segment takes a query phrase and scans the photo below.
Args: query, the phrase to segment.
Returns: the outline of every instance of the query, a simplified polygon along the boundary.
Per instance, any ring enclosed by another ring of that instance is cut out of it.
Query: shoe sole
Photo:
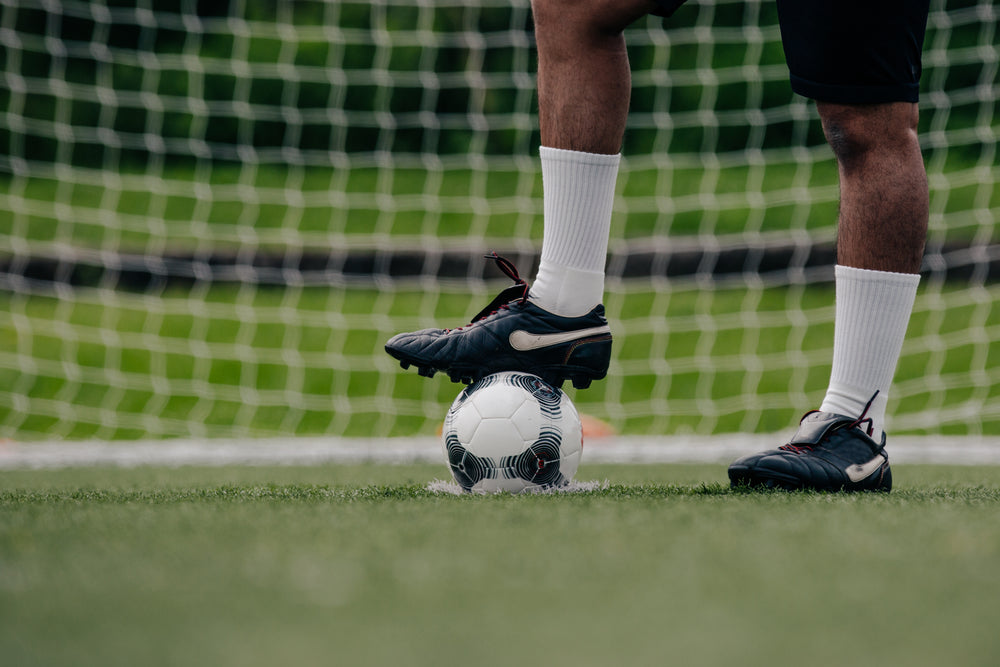
[[[398,360],[404,370],[414,366],[420,376],[431,378],[439,371],[445,373],[452,382],[470,384],[490,374],[505,371],[515,371],[533,374],[540,377],[550,385],[560,388],[567,379],[577,389],[586,389],[596,380],[605,379],[607,372],[607,364],[610,358],[611,335],[575,341],[568,348],[565,355],[567,361],[589,359],[601,362],[602,356],[604,368],[600,371],[590,366],[567,363],[544,365],[529,365],[522,367],[506,366],[498,367],[471,366],[464,364],[454,364],[445,368],[437,367],[426,360],[386,346],[385,349],[388,354]]]
[[[889,488],[883,487],[867,488],[861,485],[852,485],[848,483],[838,487],[813,485],[798,478],[771,471],[763,471],[742,467],[736,467],[730,466],[728,473],[732,488],[770,489],[787,491],[812,490],[823,492],[872,492],[889,493],[891,489],[891,470],[886,468],[880,478],[886,480]]]
[[[412,359],[403,359],[390,352],[392,356],[396,357],[404,370],[415,367],[418,374],[423,377],[431,378],[440,370],[447,374],[451,382],[464,384],[468,385],[494,373],[510,370],[528,373],[541,377],[545,382],[560,389],[567,380],[577,389],[585,389],[590,387],[593,381],[603,379],[607,373],[598,373],[590,369],[582,367],[561,366],[524,369],[514,368],[492,369],[475,368],[464,366],[452,366],[446,369],[437,369],[425,363]]]
[[[779,473],[768,472],[763,474],[757,471],[746,468],[736,468],[730,467],[728,473],[732,488],[756,488],[790,490],[798,490],[804,488],[802,482],[796,478],[789,476],[784,476]]]

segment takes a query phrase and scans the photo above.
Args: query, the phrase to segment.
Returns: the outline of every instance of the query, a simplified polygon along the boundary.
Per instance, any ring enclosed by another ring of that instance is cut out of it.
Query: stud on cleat
[[[593,381],[589,378],[581,378],[577,377],[572,379],[572,383],[574,388],[579,389],[585,389],[589,388]]]
[[[404,360],[405,361],[400,361],[400,366],[405,370],[409,369],[411,365],[410,363]]]
[[[565,379],[558,375],[543,374],[538,376],[545,382],[549,385],[557,389],[562,389]]]
[[[418,375],[429,378],[433,377],[436,371],[433,367],[422,366],[417,368]]]

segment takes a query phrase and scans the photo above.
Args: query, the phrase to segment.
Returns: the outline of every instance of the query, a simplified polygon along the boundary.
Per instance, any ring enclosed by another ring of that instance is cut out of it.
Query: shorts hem
[[[791,74],[790,78],[792,90],[799,95],[823,102],[846,104],[876,104],[896,102],[907,102],[916,103],[919,99],[919,83],[909,83],[878,85],[843,85],[816,83]]]
[[[652,15],[667,18],[671,16],[686,0],[656,0],[659,6],[657,10],[651,12]]]

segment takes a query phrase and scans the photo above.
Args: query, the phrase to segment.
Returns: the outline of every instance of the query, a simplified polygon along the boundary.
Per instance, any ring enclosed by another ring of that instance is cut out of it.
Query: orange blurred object
[[[580,419],[582,424],[584,440],[585,442],[592,439],[605,438],[614,436],[616,433],[613,427],[605,421],[587,414],[580,414]]]

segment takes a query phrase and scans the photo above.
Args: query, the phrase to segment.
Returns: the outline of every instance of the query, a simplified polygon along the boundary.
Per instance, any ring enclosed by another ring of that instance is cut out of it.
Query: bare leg
[[[857,417],[864,412],[866,404],[876,439],[882,432],[889,392],[916,293],[928,222],[928,192],[926,176],[917,138],[917,106],[910,103],[847,106],[820,103],[818,107],[828,141],[837,156],[841,187],[841,207],[838,228],[837,298],[833,365],[827,393],[820,410]]]
[[[918,273],[921,265],[928,220],[928,185],[917,136],[917,105],[905,102],[879,105],[844,105],[817,103],[826,136],[837,158],[840,178],[841,206],[838,230],[838,264],[851,267],[901,273]]]
[[[841,192],[841,208],[838,226],[838,265],[836,269],[836,316],[830,385],[818,412],[808,413],[788,446],[740,458],[728,468],[732,484],[762,484],[793,488],[889,490],[892,484],[887,455],[884,450],[884,423],[888,396],[917,289],[928,218],[928,194],[926,176],[916,135],[917,113],[915,104],[905,103],[860,106],[820,103],[818,107],[824,130],[838,161]]]
[[[544,212],[544,230],[540,263],[531,291],[531,301],[541,309],[564,316],[577,317],[591,312],[603,299],[604,275],[620,153],[629,105],[631,76],[623,32],[624,28],[657,5],[649,0],[532,0],[539,63],[538,84]]]
[[[616,154],[620,151],[626,123],[631,87],[630,68],[622,32],[628,25],[655,8],[656,4],[647,0],[533,0],[532,4],[539,60],[538,71],[539,118],[542,146],[592,153]]]

